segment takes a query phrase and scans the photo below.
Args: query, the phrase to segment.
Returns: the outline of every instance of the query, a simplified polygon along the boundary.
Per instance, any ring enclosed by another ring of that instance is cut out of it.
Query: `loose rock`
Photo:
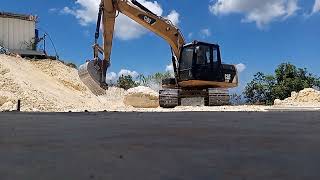
[[[307,106],[313,107],[315,106],[320,107],[320,91],[310,88],[307,88],[303,90],[297,93],[298,92],[293,92],[291,93],[291,97],[285,99],[281,101],[282,100],[277,99],[274,101],[274,105],[279,106],[300,106],[309,107]]]
[[[9,101],[5,103],[0,107],[0,111],[12,111],[16,109],[14,103],[10,101]]]
[[[138,86],[140,87],[133,88],[128,90],[125,96],[124,100],[124,104],[130,106],[132,106],[136,108],[155,108],[159,107],[159,94],[150,88],[142,86]]]

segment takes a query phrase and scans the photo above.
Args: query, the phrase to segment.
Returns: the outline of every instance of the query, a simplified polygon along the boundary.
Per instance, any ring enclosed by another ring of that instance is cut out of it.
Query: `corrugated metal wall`
[[[34,43],[35,31],[35,22],[33,21],[29,21],[11,18],[6,18],[0,17],[0,45],[4,46],[6,48],[11,49],[26,50],[31,50],[32,48],[32,44]]]

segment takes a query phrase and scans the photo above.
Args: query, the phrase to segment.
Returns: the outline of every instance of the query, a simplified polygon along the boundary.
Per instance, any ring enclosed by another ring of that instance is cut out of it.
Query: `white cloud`
[[[315,0],[315,4],[314,4],[312,13],[315,13],[320,12],[320,0]]]
[[[80,24],[84,26],[91,24],[96,23],[96,21],[100,0],[77,0],[75,3],[76,7],[74,8],[65,7],[61,12],[65,14],[69,14],[74,16],[78,19]],[[116,20],[115,31],[115,37],[116,37],[122,40],[127,40],[136,39],[149,32],[145,28],[140,25],[122,14],[119,14]],[[163,16],[163,10],[160,4],[157,1],[139,0],[138,1],[150,10],[159,16]],[[168,19],[176,26],[179,22],[179,13],[173,9],[168,16],[164,16]]]
[[[287,11],[287,15],[283,18],[285,19],[295,14],[300,8],[298,5],[298,0],[288,0]]]
[[[173,72],[174,68],[173,69],[173,64],[172,63],[166,66],[166,72]]]
[[[139,73],[138,72],[125,69],[121,69],[119,73],[118,72],[118,77],[123,76],[121,75],[126,76],[130,75],[133,79],[134,79],[138,77],[139,75]]]
[[[273,21],[278,20],[283,20],[295,14],[298,9],[299,11],[298,0],[270,0],[266,1],[258,0],[219,0],[209,6],[209,10],[216,15],[226,15],[234,13],[244,14],[245,17],[242,20],[242,22],[246,22],[248,23],[255,22],[260,29],[264,27]]]
[[[72,10],[68,7],[64,7],[60,12],[63,14],[70,14],[76,16],[76,12]]]
[[[239,73],[243,72],[246,68],[246,65],[242,63],[240,63],[236,65],[236,67]]]
[[[54,13],[58,11],[58,9],[56,8],[51,8],[47,11],[50,13]]]
[[[143,35],[147,33],[147,31],[146,29],[124,15],[123,14],[119,14],[119,15],[117,18],[115,28],[115,37],[116,37],[122,40],[130,40],[139,38]]]
[[[169,72],[172,77],[174,77],[174,70],[172,62],[171,64],[167,65],[166,68],[166,72]]]
[[[114,72],[109,72],[111,73],[107,73],[106,78],[106,82],[109,84],[114,84],[118,79],[118,77],[116,73]]]
[[[66,7],[60,12],[67,14],[70,14],[76,17],[81,25],[85,26],[96,21],[98,11],[100,2],[100,0],[77,0],[74,4],[78,7],[73,9]]]
[[[206,29],[201,29],[200,31],[200,35],[202,38],[206,38],[211,36],[211,32],[210,29],[204,28]]]
[[[123,75],[123,76],[127,76],[130,75],[133,79],[137,79],[139,75],[139,73],[138,72],[125,69],[121,69],[118,73],[112,72],[107,73],[106,78],[106,82],[109,84],[115,84],[119,78],[120,77]]]
[[[180,15],[177,11],[173,10],[169,13],[169,15],[165,17],[167,19],[171,21],[173,25],[177,25],[176,26],[179,24],[180,20],[179,19]]]

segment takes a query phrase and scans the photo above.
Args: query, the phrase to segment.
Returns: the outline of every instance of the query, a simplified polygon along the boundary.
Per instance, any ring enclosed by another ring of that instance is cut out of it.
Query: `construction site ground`
[[[0,152],[1,156],[0,167],[0,180],[25,179],[67,180],[72,179],[82,180],[93,179],[136,179],[169,180],[177,179],[189,180],[193,179],[210,180],[214,179],[279,180],[318,180],[320,176],[320,155],[320,135],[319,112],[194,112],[156,113],[115,113],[111,112],[91,113],[0,113]]]
[[[80,81],[76,69],[67,66],[62,62],[50,60],[29,60],[0,54],[0,111],[12,111],[0,113],[0,180],[25,179],[67,180],[72,179],[165,179],[170,180],[177,179],[199,179],[203,180],[220,179],[277,179],[282,180],[303,179],[318,180],[320,176],[318,169],[320,160],[319,152],[320,130],[319,120],[320,110],[320,92],[313,89],[305,89],[282,101],[276,100],[276,106],[253,106],[249,105],[212,107],[196,106],[183,106],[172,109],[154,108],[134,108],[130,103],[125,103],[128,92],[119,88],[112,87],[102,96],[96,96]],[[145,87],[130,91],[131,95],[144,93],[142,102],[156,95]],[[21,112],[15,112],[17,101],[21,100]],[[142,88],[146,91],[139,92]]]

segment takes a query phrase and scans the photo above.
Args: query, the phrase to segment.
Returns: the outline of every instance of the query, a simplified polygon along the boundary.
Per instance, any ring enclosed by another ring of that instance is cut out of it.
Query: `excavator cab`
[[[187,44],[183,47],[179,61],[178,73],[179,77],[179,82],[181,86],[194,86],[196,83],[198,86],[211,88],[220,87],[223,82],[227,87],[236,86],[237,84],[237,73],[236,68],[232,65],[226,65],[222,64],[220,50],[219,45],[196,41],[192,43]]]
[[[178,59],[178,65],[176,69],[176,79],[165,79],[162,83],[163,90],[160,90],[159,97],[160,106],[166,108],[172,108],[181,105],[181,99],[186,98],[203,97],[205,106],[216,106],[229,105],[230,99],[228,88],[238,87],[238,79],[237,70],[234,65],[222,64],[221,55],[219,45],[202,42],[194,41],[195,42],[184,45],[181,50],[180,59]]]
[[[200,42],[196,42],[194,43],[185,45],[182,50],[179,62],[180,66],[179,65],[179,70],[180,80],[208,80],[213,79],[209,77],[214,77],[216,78],[215,74],[217,74],[218,70],[221,65],[221,61],[219,47],[218,45],[211,44]]]

